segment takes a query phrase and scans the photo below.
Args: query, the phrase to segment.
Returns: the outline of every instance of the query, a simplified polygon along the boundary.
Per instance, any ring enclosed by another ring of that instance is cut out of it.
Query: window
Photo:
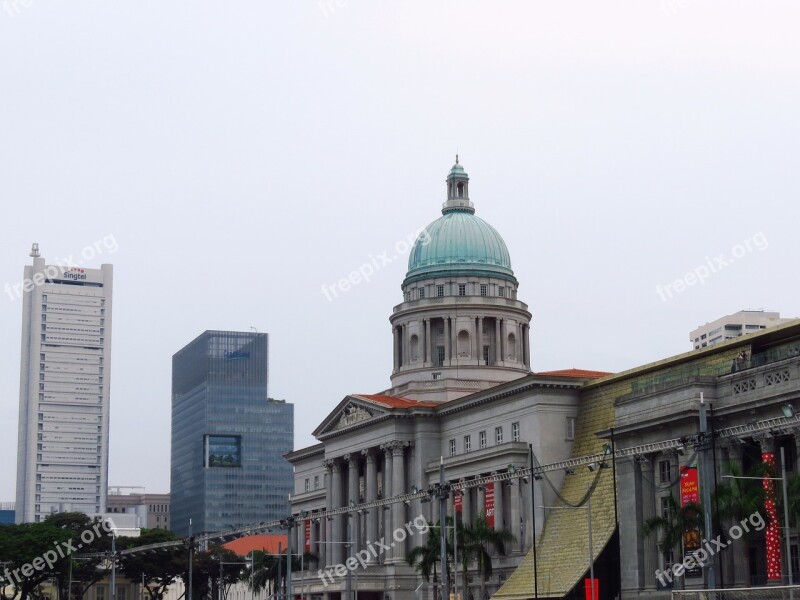
[[[444,364],[445,356],[445,347],[443,346],[437,346],[437,365],[435,366],[441,366]]]
[[[662,497],[660,500],[660,512],[661,516],[665,519],[670,519],[670,506],[668,497]]]
[[[222,467],[226,468],[237,467],[241,467],[241,436],[227,436],[205,435],[205,449],[205,467]]]
[[[502,427],[496,427],[495,430],[495,443],[499,445],[503,443],[503,432]]]
[[[419,297],[420,299],[424,299],[425,297],[425,288],[419,288]]]
[[[123,586],[118,586],[116,589],[116,600],[127,600],[127,588]]]
[[[498,289],[498,295],[501,297],[505,297],[505,287],[503,286],[499,286]]]
[[[464,436],[464,449],[465,453],[467,453],[471,451],[471,436],[467,435],[468,436]]]
[[[95,588],[95,596],[96,600],[106,600],[106,587],[103,585],[96,585]]]
[[[479,431],[479,448],[484,449],[482,448],[486,448],[487,444],[486,432],[485,431],[481,431],[480,433]]]
[[[405,294],[405,300],[407,301],[411,301],[411,291],[407,291]]]
[[[319,477],[320,476],[316,475],[314,477],[314,488],[315,490],[319,488]]]
[[[480,295],[483,296],[487,296],[488,288],[489,287],[485,284],[481,284],[480,287]]]
[[[466,284],[458,284],[458,295],[461,296],[465,296],[466,294]]]
[[[456,440],[454,439],[449,440],[450,456],[454,456],[456,453]]]
[[[486,365],[488,365],[489,361],[489,346],[487,346],[489,345],[483,346],[483,360]]]
[[[444,285],[438,285],[436,286],[437,292],[437,297],[443,297],[444,295]]]
[[[433,380],[437,380],[441,379],[442,373],[440,372],[436,372],[432,373],[432,378]]]
[[[512,441],[517,442],[521,441],[520,440],[520,431],[519,422],[515,422],[513,423],[512,424]]]
[[[309,478],[305,478],[304,483],[304,491],[306,492],[310,491],[310,482]]]
[[[671,464],[669,460],[663,460],[659,462],[659,479],[660,483],[670,483],[671,479]]]
[[[566,440],[575,440],[575,417],[566,417]]]

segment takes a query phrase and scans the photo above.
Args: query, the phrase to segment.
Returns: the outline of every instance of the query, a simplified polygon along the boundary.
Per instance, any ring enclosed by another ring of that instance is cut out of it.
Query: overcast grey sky
[[[330,302],[321,290],[384,251],[393,257],[398,243],[439,216],[446,176],[457,149],[470,178],[476,211],[506,238],[523,299],[533,312],[531,344],[534,371],[573,367],[617,371],[689,350],[688,332],[700,324],[743,308],[765,308],[800,317],[797,276],[800,106],[800,8],[795,1],[709,1],[525,2],[314,0],[279,2],[59,2],[40,0],[0,0],[0,199],[2,206],[0,285],[20,282],[33,240],[48,260],[67,257],[111,236],[119,248],[84,265],[115,264],[110,484],[169,490],[171,355],[205,329],[259,330],[271,333],[271,395],[296,403],[295,447],[313,443],[310,433],[345,394],[377,392],[389,386],[391,335],[387,316],[399,301],[407,256],[400,257]],[[4,345],[0,346],[1,502],[14,499],[22,301],[2,293],[0,309]],[[701,285],[683,276],[706,265],[716,268]]]

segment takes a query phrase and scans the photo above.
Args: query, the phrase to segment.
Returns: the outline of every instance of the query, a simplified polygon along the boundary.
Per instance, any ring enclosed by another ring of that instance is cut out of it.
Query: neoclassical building
[[[440,518],[438,502],[413,501],[326,519],[315,518],[317,512],[425,489],[438,478],[439,462],[443,461],[448,482],[458,482],[529,465],[529,442],[540,461],[551,462],[568,457],[574,435],[580,384],[606,374],[575,370],[535,374],[530,372],[530,311],[518,297],[518,285],[505,241],[495,229],[478,216],[469,195],[469,178],[458,160],[448,174],[442,216],[429,225],[411,249],[407,274],[402,284],[403,300],[390,314],[394,362],[391,374],[392,387],[377,394],[353,394],[343,398],[313,432],[320,443],[286,455],[295,468],[295,489],[291,500],[292,512],[301,520],[294,545],[318,556],[316,563],[293,583],[294,593],[331,600],[341,597],[348,583],[342,578],[324,582],[317,571],[343,563],[348,556],[393,533],[418,516],[434,522]],[[449,513],[470,524],[478,514],[487,516],[492,527],[509,531],[516,537],[504,556],[496,555],[493,578],[486,584],[488,594],[499,587],[530,548],[532,537],[532,505],[529,486],[515,480],[507,483],[473,487],[447,504]],[[405,561],[410,548],[424,544],[425,536],[419,533],[370,558],[368,567],[357,572],[357,587],[360,600],[411,600],[422,579]],[[555,491],[539,487],[536,506],[553,501]],[[473,598],[478,598],[479,582],[472,572],[467,586]],[[556,490],[564,474],[552,477]],[[539,508],[537,526],[540,530],[544,515]],[[456,586],[463,592],[464,583],[459,576]],[[431,594],[425,585],[416,593]]]
[[[299,525],[293,532],[293,546],[318,556],[293,582],[293,596],[323,600],[343,600],[348,578],[335,575],[335,567],[382,539],[395,542],[368,556],[365,567],[352,570],[349,584],[361,600],[432,600],[435,588],[404,560],[411,549],[424,544],[426,536],[409,528],[401,541],[392,535],[419,516],[434,522],[440,518],[438,503],[415,500],[320,518],[322,512],[422,490],[439,481],[440,461],[448,483],[464,483],[493,474],[506,480],[472,486],[447,501],[447,513],[468,524],[484,514],[496,530],[506,530],[515,537],[504,556],[492,549],[494,570],[483,590],[473,563],[466,580],[456,574],[452,589],[466,600],[526,600],[532,597],[582,599],[590,561],[600,582],[600,600],[612,600],[621,590],[625,598],[670,598],[657,575],[682,559],[680,549],[664,550],[659,535],[644,535],[643,521],[668,510],[669,496],[679,496],[680,469],[694,465],[698,451],[689,442],[698,429],[699,395],[713,406],[713,426],[734,433],[714,443],[717,484],[725,484],[722,477],[768,460],[780,467],[779,448],[784,448],[787,472],[797,473],[800,417],[780,417],[789,406],[800,416],[800,320],[614,374],[579,369],[533,373],[529,359],[531,314],[520,299],[507,247],[495,229],[477,217],[469,195],[467,175],[458,161],[449,172],[443,213],[414,244],[402,288],[403,300],[390,315],[394,361],[390,388],[376,394],[351,394],[340,400],[313,432],[319,443],[286,455],[295,471],[291,510]],[[757,532],[722,551],[716,564],[717,583],[742,586],[786,580],[787,558],[772,534]],[[513,475],[517,469],[529,465],[529,445],[540,466],[576,459],[531,479]],[[612,440],[627,453],[615,461],[581,462],[581,457],[602,455]],[[800,560],[800,540],[792,528],[790,544],[793,564]],[[693,574],[684,580],[688,587],[702,587],[704,577]],[[686,449],[660,443],[685,437]],[[587,513],[588,502],[592,509],[591,546]],[[537,552],[533,560],[534,520]],[[771,530],[783,536],[775,520]]]

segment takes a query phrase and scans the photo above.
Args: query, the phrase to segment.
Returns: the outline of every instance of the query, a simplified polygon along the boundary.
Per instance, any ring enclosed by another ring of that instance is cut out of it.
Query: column
[[[495,364],[499,364],[502,360],[501,347],[501,340],[500,319],[496,317],[495,318]]]
[[[657,508],[656,493],[656,478],[655,467],[656,461],[654,455],[650,455],[647,459],[638,461],[639,475],[642,483],[641,488],[642,503],[641,520],[637,521],[637,525],[647,519],[656,515]],[[654,586],[654,577],[649,576],[659,568],[659,550],[655,539],[643,540],[643,566],[644,571],[643,584],[647,587]],[[624,513],[620,510],[621,515],[620,522],[620,528],[625,520]],[[621,490],[623,488],[621,473],[617,472]],[[618,460],[618,471],[620,464]]]
[[[520,478],[514,481],[514,485],[509,487],[509,501],[510,515],[507,529],[515,536],[516,541],[511,544],[511,551],[515,552],[522,549],[523,537],[521,529],[520,500],[520,496],[523,484]]]
[[[731,585],[735,585],[739,587],[745,587],[750,585],[747,545],[746,541],[741,539],[734,542],[730,549],[722,553],[732,557],[732,569],[733,573],[731,577],[726,576],[725,581],[726,586]],[[743,442],[737,438],[729,438],[729,443],[726,448],[728,459],[727,463],[728,467],[724,474],[730,474],[730,465],[735,464],[738,468],[738,473],[743,475],[743,455],[744,453]],[[723,530],[726,530],[733,522],[723,524]],[[725,464],[724,457],[722,462]]]
[[[431,319],[425,319],[425,342],[426,360],[428,364],[432,365],[433,363],[432,347],[431,332]]]
[[[325,509],[329,510],[333,507],[332,500],[332,468],[335,461],[329,460],[323,461],[326,468],[327,479],[326,488],[326,498]],[[320,566],[324,567],[332,564],[332,557],[329,544],[321,543],[318,549],[318,554],[320,558]],[[327,518],[323,518],[320,522],[320,542],[328,542],[331,538],[332,530],[332,523]]]
[[[395,496],[405,493],[405,478],[404,449],[407,444],[400,441],[394,441],[392,444],[392,489]],[[405,506],[403,503],[396,503],[392,505],[392,528],[388,535],[393,535],[393,532],[403,528],[403,518]],[[392,556],[396,562],[404,561],[406,556],[405,547],[405,542],[399,542],[395,540],[396,544],[393,549]]]
[[[448,361],[451,359],[451,349],[450,326],[450,321],[449,317],[443,317],[444,325],[444,332],[445,354],[445,365],[449,365]]]
[[[479,362],[479,364],[483,364],[483,348],[484,344],[483,331],[483,317],[479,315],[478,320],[478,329],[477,333],[478,347],[478,353],[477,357]]]
[[[310,552],[317,555],[318,557],[321,556],[318,550],[318,545],[317,543],[319,539],[317,528],[322,524],[313,519],[313,514],[308,516],[311,520],[310,529]],[[310,567],[307,563],[304,567],[308,570],[310,570]],[[310,561],[305,561],[308,563]],[[320,563],[321,566],[321,560]]]
[[[776,489],[775,480],[763,478],[763,488],[765,492],[765,520],[767,521],[766,536],[767,581],[780,586],[782,571],[781,557],[782,551],[780,523],[776,506]],[[762,461],[771,468],[772,472],[777,472],[777,466],[774,438],[765,436],[760,440],[762,453]]]
[[[505,523],[504,525],[505,516],[503,508],[504,492],[505,483],[501,481],[496,481],[494,485],[495,491],[495,531],[501,531],[505,529]]]
[[[398,339],[399,339],[398,327],[393,325],[392,329],[393,337],[393,358],[394,370],[399,369],[400,363],[400,356]]]
[[[507,324],[505,319],[500,319],[500,348],[501,360],[504,361],[506,360],[506,344],[507,328]]]
[[[476,499],[477,499],[476,506],[476,516],[481,516],[485,517],[486,510],[485,505],[485,490],[482,485],[477,488]]]
[[[409,328],[407,323],[404,323],[402,327],[402,335],[403,351],[404,363],[409,366],[411,362],[410,347],[410,343]]]
[[[393,469],[391,445],[387,443],[380,445],[380,447],[384,454],[383,483],[383,488],[384,498],[390,498],[394,496],[393,489]],[[387,544],[390,542],[389,537],[391,534],[393,525],[392,518],[392,505],[388,505],[380,509],[383,522],[383,537]],[[381,555],[382,562],[386,563],[391,559],[391,554]]]
[[[359,504],[359,455],[355,453],[351,454],[345,454],[344,458],[349,467],[348,474],[348,495],[347,504],[355,503]],[[357,533],[357,527],[356,522],[359,516],[356,512],[350,512],[346,518],[350,528],[351,534],[350,541],[356,544],[352,549],[352,555],[360,550],[356,537]],[[350,555],[351,549],[345,546],[345,557]]]
[[[366,502],[372,502],[377,500],[377,468],[376,457],[372,451],[366,449],[361,451],[363,457],[366,463],[365,474],[365,484]],[[369,509],[369,513],[366,516],[366,543],[375,542],[378,538],[378,514],[383,508],[378,507]],[[376,558],[370,552],[370,557],[367,562],[374,563]]]
[[[471,525],[473,520],[472,510],[471,493],[471,488],[466,488],[463,490],[462,507],[462,520],[465,525]]]
[[[529,343],[530,345],[529,335],[530,325],[523,325],[523,340],[524,362],[525,366],[530,370],[530,350]]]
[[[332,521],[331,536],[327,541],[334,542],[327,545],[331,547],[330,554],[332,564],[343,563],[343,545],[339,543],[345,541],[344,530],[344,515],[336,515]],[[338,508],[343,506],[343,478],[339,461],[334,461],[331,471],[331,488],[332,508]]]

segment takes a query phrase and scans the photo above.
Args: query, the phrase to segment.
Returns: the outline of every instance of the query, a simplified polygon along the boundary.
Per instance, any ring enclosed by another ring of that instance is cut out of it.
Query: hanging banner
[[[311,528],[312,524],[310,520],[306,520],[304,530],[304,546],[306,554],[311,552]]]
[[[463,496],[461,492],[457,492],[454,496],[454,505],[455,517],[457,522],[461,522],[463,518]]]
[[[699,504],[700,500],[699,491],[699,483],[698,470],[696,466],[682,466],[680,469],[680,503],[681,509],[689,504]],[[683,543],[684,559],[691,557],[693,553],[701,548],[701,532],[699,526],[682,533]],[[691,577],[702,576],[702,569],[696,560],[689,564],[695,564],[695,566],[685,570],[686,576]]]
[[[495,492],[494,488],[495,482],[485,484],[485,500],[484,505],[487,524],[490,528],[494,528],[495,524]]]

